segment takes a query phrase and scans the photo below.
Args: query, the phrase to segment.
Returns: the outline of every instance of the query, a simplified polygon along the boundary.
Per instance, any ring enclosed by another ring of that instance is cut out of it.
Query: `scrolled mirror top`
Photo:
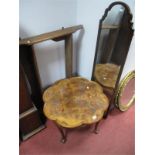
[[[125,8],[125,9],[128,13],[129,15],[130,13],[130,21],[132,19],[132,15],[129,7],[126,3],[119,1],[111,3],[107,9],[106,9],[104,14],[101,19],[101,21],[105,19],[109,12],[114,6],[119,5],[120,5]]]

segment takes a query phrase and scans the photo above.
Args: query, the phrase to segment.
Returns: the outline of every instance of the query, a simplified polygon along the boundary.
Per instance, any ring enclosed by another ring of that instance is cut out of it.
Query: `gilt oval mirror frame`
[[[120,111],[125,111],[129,109],[134,103],[135,99],[135,91],[134,82],[136,82],[131,80],[135,80],[135,71],[132,71],[128,73],[121,81],[118,87],[116,96],[115,101],[116,106],[118,107]],[[127,101],[122,100],[123,97],[126,97],[127,99]]]
[[[132,28],[133,25],[132,20],[132,14],[131,14],[129,6],[123,2],[117,2],[111,3],[107,9],[106,10],[99,23],[98,35],[97,38],[96,49],[93,68],[92,76],[92,80],[98,82],[103,88],[105,94],[109,97],[110,101],[110,105],[108,109],[107,114],[104,116],[106,117],[109,111],[114,103],[116,95],[118,94],[117,91],[120,79],[123,69],[127,56],[130,45],[133,35],[134,31]],[[109,18],[109,20],[106,19]]]

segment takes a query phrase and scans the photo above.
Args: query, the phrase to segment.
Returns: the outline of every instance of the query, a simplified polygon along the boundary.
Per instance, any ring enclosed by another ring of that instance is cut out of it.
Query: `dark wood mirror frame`
[[[132,28],[133,25],[132,20],[132,15],[130,11],[130,9],[128,5],[122,2],[118,1],[113,3],[106,9],[104,14],[100,20],[99,24],[98,35],[97,39],[95,56],[94,60],[92,76],[92,80],[95,81],[94,75],[95,67],[96,63],[97,65],[97,57],[99,53],[98,54],[99,46],[99,41],[101,36],[102,24],[105,19],[108,15],[109,12],[114,6],[119,5],[123,6],[125,8],[123,16],[123,19],[121,23],[119,33],[117,37],[117,42],[115,46],[116,51],[120,51],[118,52],[120,53],[116,52],[117,53],[113,56],[118,60],[115,61],[119,62],[120,67],[119,74],[118,74],[116,82],[115,87],[111,96],[108,95],[110,100],[110,105],[108,109],[108,110],[104,116],[105,119],[107,117],[109,112],[112,107],[114,107],[114,102],[116,94],[117,89],[120,79],[123,69],[127,56],[130,45],[133,35],[134,31]],[[107,57],[106,55],[105,57]],[[109,45],[110,47],[110,44]]]

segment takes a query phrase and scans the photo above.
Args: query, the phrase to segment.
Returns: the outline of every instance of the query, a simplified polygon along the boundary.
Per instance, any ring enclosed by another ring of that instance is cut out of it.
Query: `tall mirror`
[[[97,82],[103,87],[104,93],[108,96],[112,103],[112,99],[114,99],[115,92],[124,66],[128,52],[133,35],[132,22],[132,16],[130,12],[130,9],[127,4],[126,4],[122,2],[114,2],[106,9],[104,14],[100,21],[99,25],[98,36],[96,46],[96,50],[93,68],[92,80],[96,81]]]

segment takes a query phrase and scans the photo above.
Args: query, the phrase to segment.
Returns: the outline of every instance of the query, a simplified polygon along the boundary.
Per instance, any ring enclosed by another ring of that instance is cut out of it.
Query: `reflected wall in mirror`
[[[127,4],[126,4],[122,2],[113,2],[105,11],[105,13],[101,19],[99,24],[98,37],[97,36],[96,50],[93,68],[92,79],[93,80],[97,82],[103,87],[104,93],[108,96],[111,101],[113,103],[112,99],[114,99],[114,95],[116,91],[117,86],[125,63],[128,52],[133,35],[132,22],[132,16],[130,12],[130,9]]]
[[[118,87],[117,94],[115,99],[115,103],[118,108],[122,111],[126,111],[127,110],[134,104],[135,98],[135,71],[131,71],[133,72],[130,72],[123,78]]]

